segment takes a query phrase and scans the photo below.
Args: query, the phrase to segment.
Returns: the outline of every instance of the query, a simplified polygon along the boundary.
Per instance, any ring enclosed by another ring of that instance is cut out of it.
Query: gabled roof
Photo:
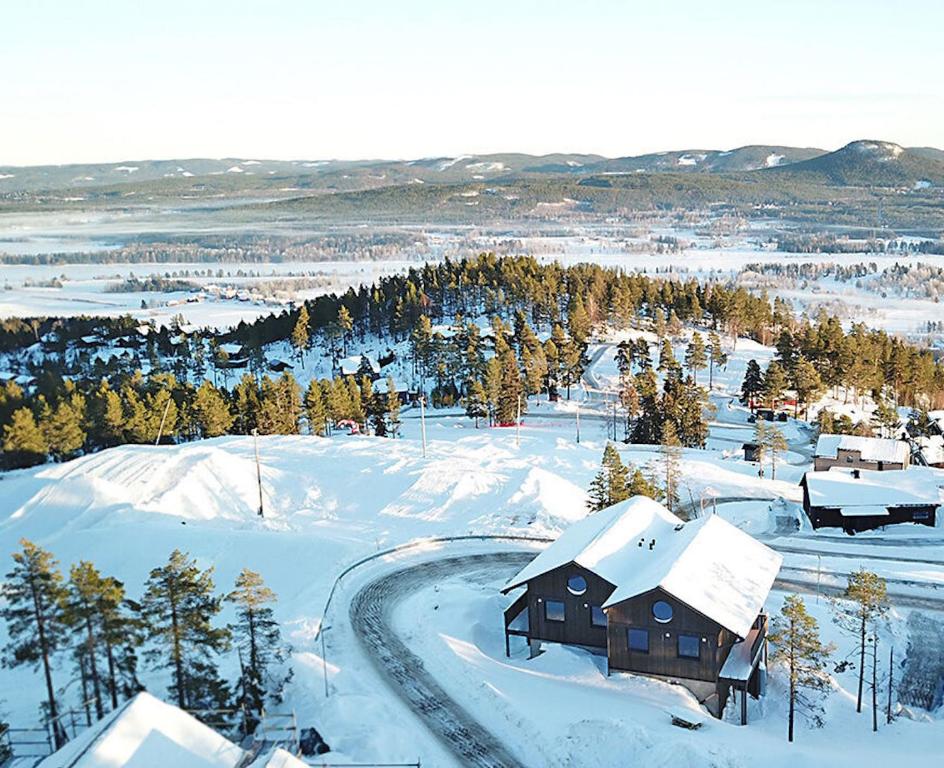
[[[839,450],[854,451],[859,451],[861,456],[862,460],[873,462],[893,462],[904,463],[908,461],[910,450],[906,442],[898,440],[849,435],[822,434],[818,438],[814,456],[825,458],[837,458]]]
[[[235,768],[245,756],[243,750],[189,714],[146,693],[142,692],[80,734],[72,741],[40,763],[40,768],[114,768],[121,765],[130,768],[149,768],[153,766],[172,766],[176,768]]]
[[[858,470],[832,466],[827,472],[808,472],[803,476],[810,504],[814,507],[840,508],[843,515],[854,515],[856,507],[882,507],[939,505],[941,501],[941,489],[944,485],[944,472],[924,467],[911,467],[902,472],[882,472],[874,470]]]
[[[659,588],[741,637],[745,637],[765,601],[782,562],[780,555],[721,518],[713,515],[685,523],[660,504],[646,497],[638,496],[588,516],[563,532],[560,537],[508,582],[503,591],[508,591],[550,571],[573,562],[612,584],[615,588],[603,607],[608,607]]]

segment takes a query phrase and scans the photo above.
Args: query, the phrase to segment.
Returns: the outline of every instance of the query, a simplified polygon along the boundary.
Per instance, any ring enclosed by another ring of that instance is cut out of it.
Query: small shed
[[[759,462],[761,459],[761,446],[757,443],[751,442],[747,442],[742,445],[742,449],[744,453],[744,460],[748,462]]]

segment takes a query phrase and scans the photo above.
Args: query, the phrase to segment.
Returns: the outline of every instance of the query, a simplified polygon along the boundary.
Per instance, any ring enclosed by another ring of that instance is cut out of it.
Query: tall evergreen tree
[[[820,639],[818,624],[815,618],[809,615],[802,599],[796,595],[790,595],[785,598],[780,614],[773,619],[769,641],[774,647],[771,658],[774,663],[783,663],[787,669],[789,684],[788,727],[788,741],[793,742],[795,717],[797,712],[804,716],[815,726],[822,726],[824,713],[821,701],[831,682],[825,665],[833,650],[832,646],[823,644]]]
[[[663,484],[663,495],[665,505],[670,512],[675,512],[680,500],[678,489],[681,476],[681,466],[682,449],[672,421],[667,420],[664,425],[659,450]]]
[[[325,406],[325,396],[321,384],[314,377],[310,382],[305,394],[304,402],[306,415],[310,434],[324,437],[327,433],[327,412]]]
[[[3,600],[0,612],[7,624],[8,641],[4,662],[7,667],[15,667],[25,664],[42,667],[46,689],[46,713],[51,724],[56,748],[61,747],[67,740],[66,732],[59,720],[59,710],[52,674],[52,660],[54,655],[68,645],[68,630],[64,608],[67,594],[58,564],[53,555],[24,538],[20,543],[23,550],[13,555],[14,567],[6,576],[0,590]]]
[[[215,596],[211,569],[201,572],[193,559],[176,549],[166,565],[152,570],[146,583],[146,590],[141,602],[142,614],[147,623],[149,639],[154,646],[147,654],[159,667],[170,669],[172,681],[168,691],[181,709],[202,710],[223,708],[227,702],[228,691],[216,668],[215,656],[229,648],[230,632],[226,629],[212,626],[221,608],[221,598]]]
[[[741,403],[745,405],[749,405],[753,411],[755,401],[763,393],[764,385],[763,374],[756,360],[752,359],[748,361],[744,378],[741,388]]]
[[[685,364],[688,369],[693,381],[697,383],[697,372],[705,368],[708,362],[702,337],[698,332],[695,332],[686,350],[685,357]]]
[[[310,337],[309,330],[310,318],[306,304],[303,303],[299,311],[297,319],[291,334],[291,343],[296,352],[297,357],[300,362],[304,362],[304,356],[310,344]]]
[[[386,388],[385,403],[390,436],[395,439],[398,437],[401,423],[400,412],[401,406],[399,394],[395,380],[391,376],[387,376],[386,381]]]
[[[782,398],[787,385],[786,375],[780,364],[776,361],[772,361],[769,365],[764,375],[762,393],[764,399],[768,406],[775,409],[777,405]]]
[[[224,397],[209,380],[204,380],[196,391],[192,407],[192,416],[200,435],[205,438],[217,437],[228,433],[233,425],[234,418]]]
[[[234,590],[224,598],[235,605],[238,619],[230,628],[240,653],[241,669],[239,688],[239,696],[247,714],[248,721],[246,731],[251,732],[262,715],[267,696],[271,694],[280,697],[282,688],[286,680],[286,676],[276,677],[271,672],[273,667],[283,662],[288,648],[282,643],[279,623],[275,620],[272,606],[276,601],[276,594],[267,587],[259,574],[248,569],[243,569],[237,578]]]
[[[8,424],[4,427],[2,444],[4,464],[9,468],[19,468],[31,466],[45,461],[48,453],[48,446],[42,432],[37,424],[33,414],[29,408],[21,407],[14,411]]]
[[[719,336],[716,331],[709,332],[709,343],[708,347],[709,355],[709,390],[713,390],[713,376],[716,368],[723,368],[727,363],[728,358],[724,350]]]
[[[519,406],[523,413],[525,406],[521,379],[514,353],[510,348],[506,348],[500,359],[501,381],[501,387],[498,397],[496,418],[499,424],[504,425],[514,424],[518,416]]]
[[[875,573],[863,568],[849,574],[846,588],[841,599],[834,600],[832,604],[834,621],[843,631],[855,637],[858,645],[859,660],[858,671],[857,712],[861,712],[865,674],[867,648],[876,653],[874,643],[870,648],[869,637],[876,635],[876,625],[884,619],[889,609],[886,580]]]
[[[588,507],[592,513],[613,505],[629,497],[628,483],[629,477],[628,469],[623,464],[620,456],[613,444],[608,442],[605,448],[600,469],[592,481],[589,491]]]

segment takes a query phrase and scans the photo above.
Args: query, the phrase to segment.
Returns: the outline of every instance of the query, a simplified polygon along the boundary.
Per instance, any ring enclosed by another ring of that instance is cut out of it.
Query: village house
[[[720,717],[732,691],[741,692],[741,722],[747,721],[746,695],[760,696],[765,681],[767,617],[762,609],[783,560],[779,554],[714,514],[686,523],[655,501],[638,496],[590,515],[573,525],[506,584],[503,593],[525,588],[505,612],[506,653],[510,653],[510,637],[526,637],[533,655],[539,654],[542,641],[586,647],[606,655],[609,671],[626,671],[655,677],[685,686],[715,715]]]
[[[818,438],[814,454],[814,471],[826,471],[833,467],[857,468],[878,471],[906,469],[910,462],[910,448],[907,442],[898,440],[848,435],[822,434]]]
[[[910,523],[935,526],[937,507],[941,502],[941,489],[944,484],[944,473],[929,468],[913,467],[906,472],[885,473],[880,471],[854,468],[834,467],[826,471],[806,473],[800,483],[803,490],[803,507],[814,528],[838,527],[850,534],[895,524]]]

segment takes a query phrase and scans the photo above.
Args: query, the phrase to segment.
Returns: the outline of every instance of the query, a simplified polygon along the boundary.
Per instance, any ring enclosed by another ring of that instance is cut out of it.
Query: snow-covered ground
[[[581,423],[581,443],[576,444],[572,404],[532,404],[516,445],[514,429],[479,429],[456,411],[428,419],[429,458],[422,458],[417,411],[406,411],[401,440],[353,436],[260,438],[266,518],[258,518],[252,438],[229,437],[178,446],[125,446],[65,463],[0,476],[0,553],[10,553],[25,536],[51,550],[65,567],[81,558],[122,579],[133,597],[139,594],[149,569],[164,562],[174,547],[190,552],[204,568],[213,566],[219,591],[227,589],[243,566],[260,571],[280,597],[277,614],[293,647],[295,676],[285,706],[295,708],[301,725],[316,725],[343,760],[423,760],[424,765],[453,765],[450,755],[395,698],[380,674],[369,668],[347,622],[347,603],[366,580],[416,556],[435,559],[455,550],[451,545],[431,545],[397,556],[385,556],[346,577],[328,615],[326,663],[316,634],[333,580],[345,566],[390,546],[427,537],[482,534],[552,537],[585,513],[585,490],[598,467],[606,437],[607,420],[592,417],[592,400]],[[542,744],[537,754],[522,757],[527,765],[574,764],[581,754],[634,756],[644,764],[745,765],[750,755],[779,753],[784,745],[783,688],[775,671],[770,695],[752,714],[753,724],[744,729],[713,721],[695,735],[667,725],[666,708],[696,706],[684,690],[629,676],[604,677],[598,660],[579,651],[555,648],[533,662],[502,659],[501,599],[495,589],[508,574],[496,574],[479,583],[446,583],[435,598],[418,594],[401,608],[406,621],[427,606],[414,650],[432,672],[447,690],[492,732],[510,741],[526,733]],[[779,530],[781,519],[796,517],[800,466],[784,466],[775,481],[757,476],[757,466],[743,462],[740,450],[685,450],[681,496],[698,507],[719,498],[718,513],[753,534],[798,551],[785,552],[785,574],[809,584],[842,582],[841,575],[863,563],[892,578],[916,582],[909,594],[934,595],[944,555],[940,529],[921,528],[921,540],[866,537],[861,541]],[[812,766],[813,750],[845,765],[910,746],[919,757],[944,746],[940,723],[899,722],[874,737],[866,733],[865,718],[850,715],[848,675],[830,699],[830,724],[821,732],[802,730],[793,754]],[[43,689],[33,671],[0,670],[2,706],[16,723],[33,724]],[[619,445],[624,461],[646,468],[658,460],[657,447]],[[719,439],[737,428],[739,410],[728,407],[731,423],[718,423]],[[148,671],[144,679],[162,696],[166,677]],[[497,546],[482,543],[456,546],[460,552]],[[66,685],[71,672],[60,666],[56,685]],[[322,675],[327,671],[332,696],[324,700]],[[828,633],[833,634],[823,606],[816,608]],[[234,675],[235,659],[226,660],[226,672]],[[824,547],[834,554],[817,558]]]

